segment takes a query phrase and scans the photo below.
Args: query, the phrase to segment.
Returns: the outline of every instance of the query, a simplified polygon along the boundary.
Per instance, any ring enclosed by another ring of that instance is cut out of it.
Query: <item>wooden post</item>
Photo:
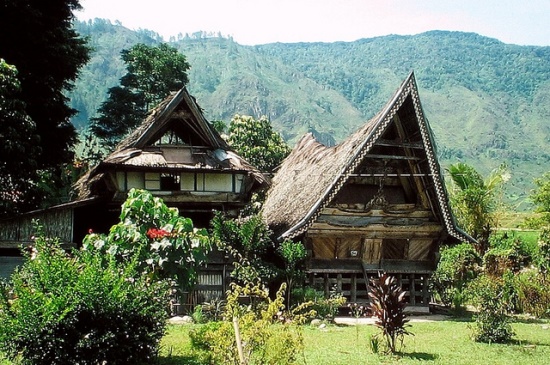
[[[351,302],[354,303],[357,301],[357,280],[356,275],[354,272],[351,277]]]
[[[424,274],[423,279],[423,289],[422,287],[423,293],[423,301],[425,305],[429,306],[430,299],[429,286],[429,276],[428,274]]]
[[[324,275],[324,287],[325,295],[328,299],[330,292],[329,276],[326,272]]]
[[[341,293],[342,291],[342,274],[337,274],[337,292]]]
[[[415,274],[410,274],[409,283],[410,301],[410,305],[412,306],[416,305],[416,300],[415,295],[416,297],[415,282]]]
[[[233,317],[233,324],[235,335],[236,342],[238,353],[240,365],[246,365],[246,361],[245,360],[242,346],[242,342],[240,334],[239,326],[237,317]]]

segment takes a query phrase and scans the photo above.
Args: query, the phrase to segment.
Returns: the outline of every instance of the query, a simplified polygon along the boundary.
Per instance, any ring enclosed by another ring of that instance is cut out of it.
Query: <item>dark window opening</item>
[[[160,190],[165,191],[176,191],[180,190],[180,175],[176,174],[162,173],[160,177]]]

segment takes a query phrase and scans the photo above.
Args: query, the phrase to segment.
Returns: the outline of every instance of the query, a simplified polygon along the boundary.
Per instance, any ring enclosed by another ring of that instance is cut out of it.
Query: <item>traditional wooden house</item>
[[[310,285],[319,286],[327,293],[334,287],[353,302],[367,301],[367,280],[382,271],[394,274],[408,294],[410,305],[427,307],[430,299],[428,281],[436,266],[440,243],[454,240],[473,241],[456,226],[451,213],[431,131],[422,109],[414,76],[412,72],[384,108],[372,119],[345,141],[333,147],[327,147],[319,143],[309,134],[302,138],[282,165],[273,180],[263,210],[263,216],[280,241],[290,239],[303,242],[308,250],[307,269]]]
[[[39,219],[43,225],[47,235],[59,237],[62,242],[79,244],[90,229],[99,232],[105,232],[118,221],[121,206],[131,188],[147,189],[154,195],[163,198],[167,205],[177,207],[182,215],[193,219],[195,226],[207,227],[214,211],[221,211],[236,216],[241,208],[247,204],[253,191],[269,186],[266,177],[234,152],[207,121],[195,100],[184,88],[168,97],[153,110],[138,128],[120,143],[114,152],[80,179],[76,185],[77,199],[69,203],[46,209],[25,214],[8,220],[0,221],[0,250],[15,252],[22,243],[30,242],[33,219]]]

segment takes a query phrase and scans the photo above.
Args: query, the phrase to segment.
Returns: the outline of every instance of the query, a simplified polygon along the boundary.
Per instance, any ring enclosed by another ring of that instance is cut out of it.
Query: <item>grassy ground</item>
[[[516,335],[510,344],[483,344],[474,342],[470,338],[469,321],[451,320],[412,323],[409,329],[414,335],[405,337],[405,346],[400,354],[391,356],[373,354],[370,348],[369,339],[377,330],[373,325],[345,326],[330,325],[322,329],[308,326],[302,327],[304,336],[305,348],[302,364],[329,365],[407,364],[422,364],[469,365],[473,364],[500,365],[550,364],[550,321],[517,321],[512,325]],[[208,365],[194,356],[190,346],[188,332],[199,325],[169,325],[167,334],[162,341],[161,355],[156,364],[160,365]],[[0,365],[12,365],[12,363],[2,359],[0,354]]]
[[[399,355],[392,356],[376,355],[370,350],[369,339],[372,334],[376,333],[377,329],[371,325],[349,326],[331,326],[321,329],[307,326],[303,327],[305,345],[304,364],[326,365],[393,364],[488,364],[544,364],[550,362],[550,332],[548,321],[517,322],[512,325],[516,335],[513,342],[508,344],[484,344],[476,343],[470,339],[469,321],[445,320],[445,321],[413,323],[409,330],[415,335],[405,337],[405,346]],[[193,364],[202,365],[198,360],[193,359],[187,334],[194,325],[172,325],[164,339],[160,364],[167,365]]]

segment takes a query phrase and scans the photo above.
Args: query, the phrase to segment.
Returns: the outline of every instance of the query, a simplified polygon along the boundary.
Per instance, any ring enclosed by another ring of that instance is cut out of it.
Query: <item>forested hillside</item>
[[[412,36],[386,36],[349,42],[323,43],[272,44],[257,46],[242,46],[229,39],[200,33],[178,37],[169,42],[184,54],[191,65],[189,90],[197,99],[208,119],[229,121],[234,114],[267,115],[275,126],[291,144],[308,130],[315,132],[324,143],[339,142],[379,111],[410,71],[414,69],[425,111],[437,140],[438,150],[443,166],[459,161],[468,162],[484,174],[504,161],[509,165],[512,175],[507,191],[513,202],[520,203],[532,185],[532,180],[550,168],[550,48],[510,45],[472,33],[434,31]],[[104,99],[108,88],[115,85],[125,71],[119,52],[138,42],[153,44],[162,39],[152,31],[132,31],[107,21],[97,20],[92,22],[76,24],[77,31],[88,37],[94,50],[90,63],[82,70],[76,89],[71,93],[72,106],[82,112],[72,121],[82,129]]]

